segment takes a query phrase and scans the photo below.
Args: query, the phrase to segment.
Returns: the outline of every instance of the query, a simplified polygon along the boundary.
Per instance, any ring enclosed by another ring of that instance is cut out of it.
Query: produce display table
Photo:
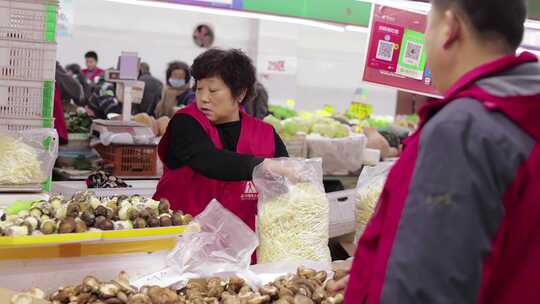
[[[54,168],[53,171],[54,175],[54,179],[60,181],[85,181],[92,172],[90,171],[83,171],[79,170],[69,169]],[[162,175],[157,175],[155,176],[135,176],[137,177],[129,176],[117,176],[125,180],[159,180]]]

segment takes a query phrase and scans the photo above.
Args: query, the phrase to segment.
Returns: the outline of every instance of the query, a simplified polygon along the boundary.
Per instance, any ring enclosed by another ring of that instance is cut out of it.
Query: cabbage
[[[307,260],[325,262],[331,262],[330,252],[328,246],[329,232],[329,205],[326,195],[310,183],[303,183],[290,186],[288,192],[268,200],[260,204],[257,220],[257,230],[260,240],[260,245],[257,252],[258,263],[269,263],[287,260]]]
[[[271,115],[265,117],[263,121],[273,126],[273,128],[277,131],[275,132],[280,132],[280,131],[282,128],[282,124],[280,120],[275,117]]]
[[[39,153],[32,147],[8,135],[0,134],[0,184],[5,185],[14,185],[35,184],[43,182],[46,178],[42,171],[41,164],[39,157]]]

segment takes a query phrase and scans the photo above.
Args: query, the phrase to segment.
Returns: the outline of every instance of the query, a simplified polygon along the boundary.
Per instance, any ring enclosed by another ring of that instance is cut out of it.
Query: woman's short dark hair
[[[92,58],[96,61],[98,61],[98,56],[96,52],[94,51],[89,51],[85,54],[85,58]]]
[[[451,6],[455,6],[462,11],[482,38],[490,39],[496,36],[504,39],[511,48],[516,49],[521,44],[525,30],[524,23],[527,17],[527,0],[431,0],[434,6],[438,8],[446,9]]]
[[[174,70],[182,70],[184,71],[186,76],[185,77],[186,84],[190,81],[191,77],[190,69],[188,64],[184,62],[180,61],[174,61],[170,63],[169,62],[166,72],[166,81],[169,86],[170,84],[169,80]]]
[[[242,103],[247,100],[251,100],[255,94],[256,70],[250,58],[245,53],[240,50],[235,49],[225,50],[215,48],[206,51],[197,57],[192,66],[192,75],[196,81],[212,77],[220,77],[231,91],[234,98],[239,97],[245,91],[246,95]]]
[[[82,70],[80,65],[75,63],[74,63],[66,66],[66,70],[71,72],[72,74],[76,75],[80,75]]]

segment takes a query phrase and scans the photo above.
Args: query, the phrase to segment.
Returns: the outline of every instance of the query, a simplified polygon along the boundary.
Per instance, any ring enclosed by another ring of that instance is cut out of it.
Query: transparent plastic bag
[[[322,159],[276,159],[281,166],[295,172],[300,182],[296,183],[283,176],[272,174],[263,164],[254,169],[253,180],[259,193],[259,198],[257,224],[257,229],[260,245],[257,251],[258,263],[270,263],[289,260],[307,260],[323,262],[330,262],[330,254],[328,245],[329,233],[329,206],[322,182]]]
[[[167,257],[167,263],[169,269],[162,271],[160,275],[154,275],[158,277],[176,273],[176,279],[167,279],[167,286],[184,282],[189,278],[218,276],[227,277],[231,275],[237,275],[249,282],[253,282],[253,277],[249,271],[251,257],[258,245],[257,236],[243,221],[220,204],[217,200],[213,200],[202,213],[195,217],[193,223],[199,227],[191,233],[186,233],[179,238],[175,247]]]
[[[333,139],[319,136],[320,135],[311,135],[307,136],[308,155],[312,158],[315,157],[319,157],[323,159],[323,171],[325,175],[346,175],[357,172],[362,168],[363,160],[363,152],[367,144],[367,138],[361,134],[357,134],[342,138]]]
[[[0,185],[4,186],[17,185],[31,185],[40,184],[46,181],[52,174],[52,170],[58,154],[58,136],[55,129],[40,128],[20,131],[0,131]]]
[[[388,175],[395,162],[384,162],[372,167],[365,167],[362,172],[359,178],[356,190],[356,220],[357,228],[354,242],[357,243],[370,219],[374,213],[385,184]]]

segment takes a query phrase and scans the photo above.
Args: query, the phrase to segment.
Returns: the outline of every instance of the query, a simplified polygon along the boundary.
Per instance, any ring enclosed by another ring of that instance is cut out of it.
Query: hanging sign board
[[[425,32],[427,24],[427,15],[421,14],[387,6],[375,5],[371,21],[371,31],[367,53],[363,81],[388,86],[402,90],[429,96],[441,96],[432,85],[431,73],[426,63]]]

